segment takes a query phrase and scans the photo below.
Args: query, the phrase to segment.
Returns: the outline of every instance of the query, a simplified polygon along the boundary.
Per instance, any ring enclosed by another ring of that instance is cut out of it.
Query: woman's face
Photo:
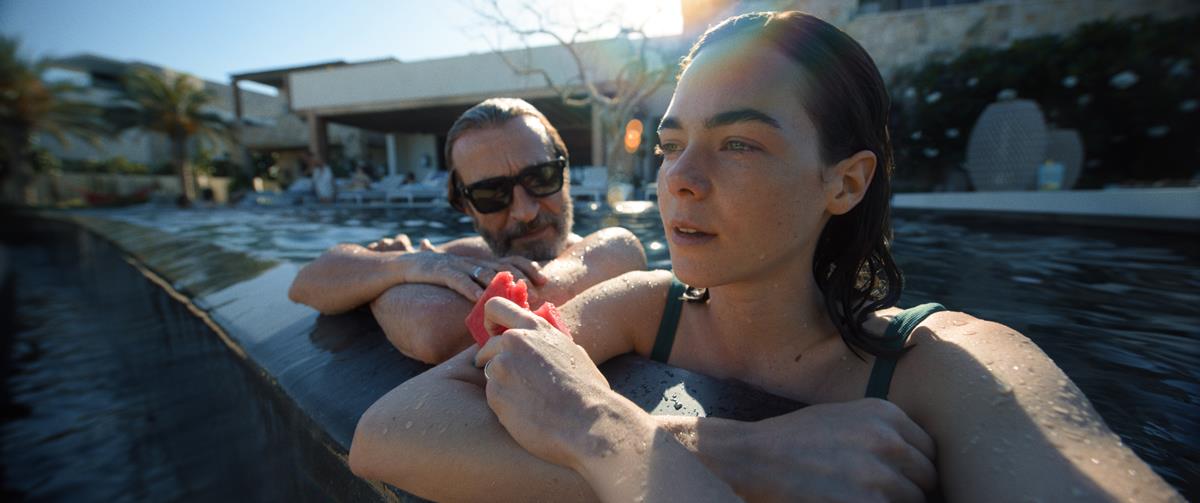
[[[810,270],[815,243],[828,216],[817,132],[801,103],[803,75],[799,67],[779,51],[759,46],[749,48],[735,42],[704,49],[682,75],[659,131],[664,158],[658,177],[659,208],[670,247],[673,270],[685,282],[698,287],[712,287],[736,281],[795,279],[792,274]]]

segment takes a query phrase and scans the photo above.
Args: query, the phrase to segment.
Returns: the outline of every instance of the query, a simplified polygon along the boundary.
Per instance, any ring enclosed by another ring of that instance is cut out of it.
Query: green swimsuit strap
[[[686,290],[686,285],[679,281],[676,277],[672,276],[672,281],[667,296],[666,302],[654,344],[649,359],[666,364],[672,349],[683,302],[683,295]]]
[[[945,310],[943,305],[935,303],[927,303],[903,311],[897,314],[887,327],[883,339],[896,350],[903,349],[904,345],[912,331],[927,317],[937,312]],[[886,400],[899,355],[889,357],[881,356],[876,358],[870,375],[866,392],[866,398],[877,398]]]

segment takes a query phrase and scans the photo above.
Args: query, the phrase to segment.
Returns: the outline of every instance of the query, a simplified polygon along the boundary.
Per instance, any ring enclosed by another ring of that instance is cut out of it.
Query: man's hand
[[[447,287],[473,302],[482,295],[484,287],[488,285],[499,271],[510,271],[516,279],[523,279],[534,287],[544,285],[548,279],[540,272],[540,265],[522,257],[506,257],[496,260],[488,260],[428,250],[406,254],[404,259],[411,261],[405,269],[404,282],[430,284]]]
[[[408,252],[412,252],[416,251],[413,246],[409,237],[405,234],[401,233],[392,238],[386,238],[370,243],[365,247],[369,250],[379,252],[393,251]]]
[[[675,434],[682,443],[697,452],[708,467],[732,485],[739,495],[749,501],[924,501],[926,494],[938,487],[938,480],[933,461],[936,454],[933,440],[895,405],[879,399],[861,399],[850,402],[815,405],[784,415],[752,423],[700,419],[690,427],[683,418],[661,417],[660,423]]]

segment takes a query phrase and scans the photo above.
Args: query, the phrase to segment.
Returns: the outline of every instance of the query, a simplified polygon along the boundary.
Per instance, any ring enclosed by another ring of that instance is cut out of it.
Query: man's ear
[[[849,212],[861,201],[870,185],[877,165],[877,156],[869,150],[862,150],[834,165],[831,173],[826,179],[827,210],[834,215],[840,215]]]

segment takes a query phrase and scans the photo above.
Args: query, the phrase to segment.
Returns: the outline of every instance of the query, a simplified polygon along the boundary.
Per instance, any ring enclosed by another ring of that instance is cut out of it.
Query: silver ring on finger
[[[489,380],[492,378],[491,377],[488,371],[490,366],[494,361],[494,357],[493,359],[488,361],[483,368],[483,372],[485,379]]]
[[[484,270],[483,266],[476,266],[469,275],[471,278],[477,282],[482,282],[481,274]]]

